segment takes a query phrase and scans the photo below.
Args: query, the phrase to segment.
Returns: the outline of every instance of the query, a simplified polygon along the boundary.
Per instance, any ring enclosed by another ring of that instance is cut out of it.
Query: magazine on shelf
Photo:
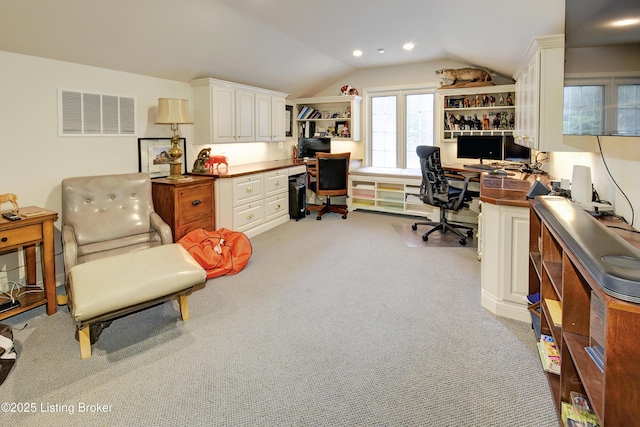
[[[543,359],[543,365],[545,365],[545,370],[552,373],[556,374],[560,374],[560,357],[554,338],[548,335],[541,334],[539,343],[540,343],[541,356]]]

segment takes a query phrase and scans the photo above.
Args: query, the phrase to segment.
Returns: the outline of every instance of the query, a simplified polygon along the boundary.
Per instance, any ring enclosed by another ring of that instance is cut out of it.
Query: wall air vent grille
[[[135,135],[135,98],[63,90],[59,90],[59,136],[100,136]]]

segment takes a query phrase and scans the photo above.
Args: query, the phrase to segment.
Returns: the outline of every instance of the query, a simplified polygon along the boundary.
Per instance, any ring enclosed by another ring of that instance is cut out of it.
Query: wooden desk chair
[[[315,177],[315,181],[310,182],[309,187],[319,197],[326,197],[325,203],[321,205],[307,205],[307,214],[311,211],[318,211],[317,220],[321,220],[322,216],[328,212],[341,213],[343,219],[347,219],[348,210],[346,204],[342,205],[337,205],[331,204],[331,196],[343,196],[348,197],[348,174],[350,159],[350,153],[316,153]]]

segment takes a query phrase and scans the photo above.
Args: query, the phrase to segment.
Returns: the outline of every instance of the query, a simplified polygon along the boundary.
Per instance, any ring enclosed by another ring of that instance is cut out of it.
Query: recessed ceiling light
[[[408,42],[403,45],[403,49],[406,50],[411,50],[415,47],[414,43]]]
[[[362,56],[363,54],[364,53],[360,50],[354,50],[353,52],[353,56],[358,57]]]
[[[385,49],[381,48],[379,48],[378,47],[377,52],[381,54],[385,53]]]
[[[616,21],[613,22],[612,25],[618,27],[628,26],[635,25],[640,23],[640,19],[636,18],[631,18],[629,19],[624,19]]]

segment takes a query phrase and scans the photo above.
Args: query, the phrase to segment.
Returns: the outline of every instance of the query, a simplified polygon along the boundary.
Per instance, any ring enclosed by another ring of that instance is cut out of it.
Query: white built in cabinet
[[[294,115],[299,132],[303,127],[309,123],[315,124],[315,131],[320,133],[325,132],[332,140],[345,141],[361,141],[361,109],[362,97],[352,95],[346,96],[331,96],[296,99],[295,104]],[[346,125],[348,129],[348,136],[341,133],[340,130]],[[304,110],[309,114],[302,114]]]
[[[516,124],[514,132],[514,138],[517,143],[539,151],[547,152],[558,151],[575,151],[579,149],[563,143],[562,127],[563,114],[564,68],[564,35],[557,35],[541,37],[534,39],[514,74],[517,100],[516,111]]]
[[[439,209],[423,202],[420,197],[420,189],[422,180],[420,169],[412,169],[364,167],[349,172],[349,197],[347,203],[350,210],[366,210],[415,216],[428,216],[436,221],[439,217]],[[478,208],[477,200],[470,203],[470,208],[448,213],[448,218],[457,221],[477,224]]]
[[[200,145],[217,143],[285,141],[285,100],[288,94],[250,86],[209,78],[192,80],[191,84],[193,91],[194,144]]]
[[[479,244],[479,250],[481,254],[481,305],[494,314],[523,321],[530,321],[530,315],[525,302],[523,298],[528,295],[529,264],[528,260],[529,242],[529,207],[524,207],[503,205],[484,202],[481,207],[482,211]]]
[[[242,232],[251,237],[289,221],[289,209],[288,176],[307,172],[304,165],[296,166],[231,178],[218,178],[215,182],[215,213],[216,227],[229,229]]]
[[[439,116],[437,124],[438,134],[442,142],[455,142],[458,135],[512,135],[515,124],[516,104],[517,98],[515,85],[500,85],[498,86],[489,86],[447,89],[441,89],[437,91]],[[482,128],[482,121],[485,117],[488,121],[488,127]],[[478,130],[478,121],[480,125]]]

